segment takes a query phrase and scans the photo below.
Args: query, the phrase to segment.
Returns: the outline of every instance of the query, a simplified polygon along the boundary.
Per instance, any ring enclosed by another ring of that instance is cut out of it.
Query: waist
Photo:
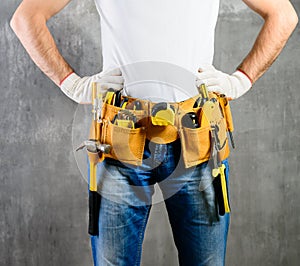
[[[210,153],[210,141],[212,134],[212,122],[213,128],[217,127],[217,131],[218,148],[220,152],[220,158],[224,159],[229,155],[229,150],[226,131],[232,129],[230,125],[231,123],[228,115],[230,110],[227,99],[213,93],[209,93],[209,99],[204,102],[199,98],[195,97],[182,102],[175,102],[171,103],[167,102],[154,103],[149,101],[127,97],[114,96],[118,100],[103,104],[100,121],[94,120],[91,126],[90,136],[90,140],[95,140],[113,147],[110,153],[105,155],[105,158],[113,158],[129,164],[140,165],[142,161],[144,148],[146,139],[153,143],[162,144],[167,144],[175,141],[180,138],[184,162],[186,167],[190,167],[196,165],[209,159]],[[95,154],[97,160],[99,154]],[[100,159],[103,160],[103,153]]]
[[[151,61],[142,61],[140,62],[136,62],[131,64],[123,65],[120,68],[125,81],[124,86],[123,95],[146,100],[149,100],[153,102],[180,102],[188,99],[198,94],[198,91],[195,83],[196,77],[195,73],[199,66],[194,65],[192,69],[187,68],[167,62]]]

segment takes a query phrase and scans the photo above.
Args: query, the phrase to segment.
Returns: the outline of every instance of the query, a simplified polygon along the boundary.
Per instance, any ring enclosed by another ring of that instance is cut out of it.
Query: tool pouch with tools
[[[90,132],[90,140],[95,140],[112,146],[111,151],[107,154],[99,153],[96,157],[98,157],[100,162],[105,158],[112,158],[128,164],[137,165],[141,165],[142,161],[145,142],[146,138],[155,143],[164,144],[171,143],[180,137],[184,163],[186,168],[195,166],[210,159],[211,141],[211,127],[210,122],[205,113],[203,107],[192,107],[196,99],[192,98],[178,103],[171,103],[175,113],[175,119],[174,124],[158,125],[153,125],[152,120],[151,112],[156,103],[127,97],[128,101],[128,107],[132,102],[139,101],[143,109],[141,110],[129,110],[135,117],[135,128],[117,124],[113,122],[118,113],[123,111],[123,108],[104,103],[103,105],[100,122],[93,121]],[[224,104],[225,101],[222,97],[212,94],[217,103],[208,107],[217,108],[220,106],[221,115],[215,119],[215,123],[218,127],[218,133],[221,149],[219,150],[221,160],[227,159],[230,152],[226,133],[228,129],[233,130],[229,104]],[[186,114],[191,112],[196,114],[198,118],[199,127],[195,128],[187,127],[182,124],[182,120]],[[92,160],[95,160],[93,154],[89,154]]]
[[[120,161],[124,163],[135,165],[140,165],[142,161],[143,154],[146,137],[146,130],[144,126],[138,127],[127,127],[128,125],[124,125],[126,120],[124,118],[123,125],[119,119],[119,124],[112,122],[118,114],[119,112],[124,110],[124,109],[104,103],[102,111],[102,116],[99,130],[101,131],[99,142],[109,144],[112,148],[110,153],[105,155],[105,157],[112,158]],[[133,115],[138,120],[142,119],[146,116],[146,111],[142,110],[132,110]]]
[[[220,215],[230,211],[227,193],[227,185],[224,176],[225,170],[221,162],[228,157],[230,152],[227,135],[228,133],[232,142],[232,146],[234,147],[232,136],[233,126],[231,113],[229,103],[226,97],[213,93],[208,93],[204,84],[199,91],[199,95],[182,102],[174,103],[155,103],[148,101],[125,96],[121,96],[120,92],[111,92],[98,109],[97,118],[94,116],[90,130],[89,141],[93,141],[101,145],[106,145],[111,148],[105,152],[97,148],[94,152],[87,148],[90,161],[91,174],[90,181],[93,180],[92,190],[90,185],[90,191],[97,191],[96,176],[95,170],[98,162],[102,162],[106,158],[112,158],[121,162],[137,166],[142,164],[144,148],[146,139],[155,143],[164,144],[170,143],[180,138],[182,150],[182,155],[185,167],[189,168],[209,160],[213,160],[213,169],[212,174]],[[93,92],[93,103],[97,102],[97,97],[97,93]],[[97,227],[97,218],[90,228]],[[97,230],[90,230],[90,234],[98,234]],[[97,108],[94,105],[94,114]]]

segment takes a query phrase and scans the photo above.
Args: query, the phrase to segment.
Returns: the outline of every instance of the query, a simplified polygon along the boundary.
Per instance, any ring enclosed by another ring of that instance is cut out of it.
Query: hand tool
[[[112,103],[114,106],[121,107],[121,90],[117,90],[119,91],[115,91],[113,101],[113,103]]]
[[[193,106],[193,108],[195,108],[202,107],[205,101],[202,97],[201,94],[196,100]]]
[[[92,83],[92,108],[93,120],[96,121],[97,119],[97,109],[98,105],[97,92],[97,85],[94,81],[94,83]]]
[[[199,89],[203,95],[204,95],[206,100],[203,105],[202,108],[203,112],[202,121],[207,120],[210,125],[211,129],[216,133],[215,137],[217,141],[218,149],[221,150],[225,147],[227,139],[226,129],[226,125],[224,121],[224,117],[219,103],[216,98],[210,98],[212,99],[207,98],[208,96],[208,92],[206,87],[203,83]]]
[[[142,110],[142,105],[140,101],[136,100],[134,102],[134,110]]]
[[[115,90],[111,88],[109,88],[106,93],[105,99],[104,102],[108,104],[112,104],[113,103],[113,99],[115,94]]]
[[[93,120],[96,121],[96,119],[99,124],[101,120],[101,114],[103,103],[103,96],[101,91],[99,87],[98,86],[99,84],[95,82],[93,82],[92,85],[92,106]]]
[[[225,117],[228,130],[229,135],[232,148],[235,148],[235,144],[233,136],[233,133],[234,129],[232,115],[231,110],[228,99],[224,94],[221,94],[221,100],[223,100],[224,101]]]
[[[135,100],[131,102],[126,105],[126,109],[133,110],[142,110],[142,104],[139,100]]]
[[[199,93],[202,97],[201,102],[202,100],[202,105],[207,101],[209,100],[209,96],[207,88],[205,84],[206,83],[201,83],[203,84],[199,84],[201,85],[197,88]]]
[[[103,152],[105,154],[109,154],[111,150],[111,145],[107,144],[101,144],[100,142],[93,140],[87,140],[80,144],[80,145],[76,150],[76,151],[83,150],[81,149],[85,148],[90,152],[96,153],[97,152]]]
[[[134,129],[137,121],[136,116],[130,112],[130,111],[126,109],[122,109],[116,114],[112,122],[114,124],[123,127],[130,128]]]
[[[170,125],[174,125],[175,119],[175,110],[173,106],[168,103],[164,102],[160,102],[153,106],[151,114],[151,120],[153,125],[165,126]]]
[[[199,128],[198,118],[196,113],[194,112],[190,112],[186,114],[182,117],[182,118],[181,122],[183,127],[192,128],[192,129],[195,128]]]
[[[222,217],[226,213],[230,212],[229,200],[228,196],[226,180],[225,173],[225,165],[221,163],[220,155],[220,151],[225,147],[227,138],[226,131],[226,127],[225,123],[220,122],[224,120],[224,119],[220,105],[216,98],[209,99],[208,91],[205,84],[201,84],[198,89],[204,99],[206,99],[202,107],[203,109],[203,113],[210,125],[211,129],[211,160],[213,164],[212,174],[213,180],[213,184],[215,192],[216,199],[218,203],[219,213]]]
[[[218,204],[219,215],[222,216],[226,213],[230,213],[230,206],[229,202],[227,185],[225,173],[226,168],[224,164],[223,165],[220,159],[219,149],[220,143],[218,143],[218,141],[216,137],[217,133],[216,133],[215,129],[212,129],[211,142],[211,156],[213,164],[212,174],[213,180],[213,184],[215,192],[215,196]]]
[[[92,106],[93,122],[91,130],[92,139],[84,141],[76,150],[76,152],[86,147],[87,151],[92,154],[97,156],[89,156],[89,163],[90,167],[89,172],[89,216],[88,233],[91,235],[98,235],[99,233],[98,227],[99,213],[101,201],[101,197],[97,190],[97,174],[96,172],[97,168],[97,164],[101,155],[110,153],[111,147],[110,145],[101,143],[96,140],[99,133],[97,124],[101,123],[101,114],[103,102],[102,94],[99,87],[98,88],[97,83],[92,83]],[[111,102],[114,94],[114,89],[109,89],[104,101]]]
[[[99,217],[99,213],[101,201],[101,195],[97,191],[97,172],[96,174],[97,166],[97,161],[89,160],[90,167],[89,186],[89,216],[88,233],[91,235],[99,235],[98,225]],[[100,120],[101,112],[99,113],[98,108],[100,104],[99,101],[102,101],[102,94],[101,96],[101,100],[98,94],[99,90],[98,91],[97,83],[93,83],[92,88],[93,102],[96,101],[97,105],[97,111],[96,109],[97,117],[97,121]],[[111,96],[113,96],[113,89],[109,89],[106,95],[105,101],[112,101]],[[97,153],[97,146],[92,144],[88,141],[89,148],[95,150],[95,153]],[[94,120],[94,130],[95,138],[98,134],[95,118]]]
[[[120,104],[120,107],[123,109],[125,109],[128,104],[128,98],[124,98]]]

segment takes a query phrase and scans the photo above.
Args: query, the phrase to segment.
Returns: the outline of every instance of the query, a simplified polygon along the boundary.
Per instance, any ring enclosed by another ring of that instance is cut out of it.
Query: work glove
[[[227,98],[236,99],[240,97],[246,93],[252,86],[252,82],[246,74],[240,70],[235,71],[232,75],[227,74],[217,70],[211,65],[206,65],[208,66],[200,67],[197,74],[196,83],[197,87],[203,83],[207,86],[208,91],[215,92],[220,94],[224,94]]]
[[[76,73],[72,73],[65,78],[60,84],[61,90],[70,98],[74,101],[78,103],[84,104],[88,104],[92,102],[92,88],[91,84],[94,82],[100,83],[100,88],[104,94],[110,87],[115,90],[119,90],[123,88],[124,83],[124,79],[122,76],[121,69],[117,68],[107,72],[102,72],[92,76],[80,77]]]

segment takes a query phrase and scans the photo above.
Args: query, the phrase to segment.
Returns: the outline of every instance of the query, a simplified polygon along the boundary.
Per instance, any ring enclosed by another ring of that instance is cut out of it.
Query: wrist
[[[73,70],[67,74],[64,78],[60,80],[59,85],[60,87],[64,81],[72,74],[75,73]]]
[[[246,75],[242,72],[238,70],[237,70],[230,76],[232,76],[236,79],[238,83],[236,85],[241,88],[243,88],[243,90],[249,90],[252,86],[251,80],[249,79],[247,75]]]
[[[78,76],[74,71],[70,73],[60,82],[60,88],[63,92],[63,93],[74,101],[78,103],[80,102],[78,98],[75,94],[76,86],[81,78],[82,77]]]
[[[252,86],[254,82],[252,78],[250,77],[248,73],[246,73],[243,69],[239,67],[238,69],[237,67],[237,71],[238,71],[245,75],[249,80],[251,84],[251,86]]]
[[[232,95],[228,95],[233,99],[236,99],[240,97],[250,90],[252,86],[252,84],[249,78],[242,72],[238,70],[231,75],[231,85],[233,89],[232,91]]]

